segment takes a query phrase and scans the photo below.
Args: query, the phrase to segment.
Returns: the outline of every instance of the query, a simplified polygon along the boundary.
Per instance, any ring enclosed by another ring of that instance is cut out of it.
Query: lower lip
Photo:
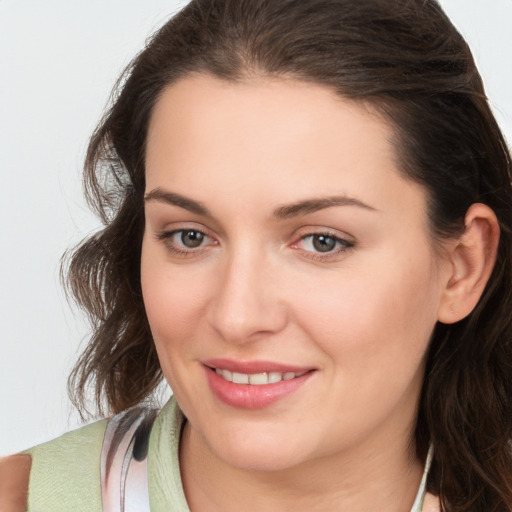
[[[228,405],[239,408],[248,409],[260,409],[268,406],[282,399],[295,391],[303,385],[311,376],[314,372],[309,372],[301,376],[292,379],[263,385],[235,384],[224,379],[209,367],[205,367],[209,384],[211,389],[215,396]]]

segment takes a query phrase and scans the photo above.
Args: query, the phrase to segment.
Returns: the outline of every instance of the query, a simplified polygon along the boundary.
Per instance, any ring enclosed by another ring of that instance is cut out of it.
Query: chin
[[[251,436],[245,432],[231,435],[224,443],[208,443],[211,451],[228,465],[243,470],[268,472],[285,470],[301,464],[307,459],[304,445],[291,437],[290,432],[282,436],[257,434],[253,432]]]
[[[287,470],[299,465],[303,460],[296,454],[290,454],[281,449],[278,454],[276,451],[270,452],[262,448],[249,450],[241,450],[235,447],[233,450],[218,454],[223,461],[230,466],[242,470],[256,472],[277,472]]]

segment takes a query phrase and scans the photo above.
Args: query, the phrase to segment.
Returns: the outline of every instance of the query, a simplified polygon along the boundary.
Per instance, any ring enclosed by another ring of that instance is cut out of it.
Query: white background
[[[114,81],[127,63],[142,47],[147,36],[162,24],[186,0],[44,0],[0,0],[0,419],[0,454],[15,452],[54,437],[78,425],[77,414],[73,413],[66,394],[66,378],[88,329],[82,318],[69,307],[59,284],[59,259],[64,251],[100,225],[87,210],[81,194],[80,171],[87,140],[100,116]],[[512,138],[512,0],[442,0],[441,3],[472,47],[495,112],[509,142]]]

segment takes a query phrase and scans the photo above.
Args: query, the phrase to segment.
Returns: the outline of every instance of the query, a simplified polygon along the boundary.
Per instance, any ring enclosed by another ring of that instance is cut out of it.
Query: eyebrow
[[[280,219],[287,219],[302,215],[308,214],[328,208],[339,206],[356,206],[371,211],[376,211],[376,209],[357,199],[345,196],[334,196],[330,197],[308,199],[287,205],[280,206],[274,210],[273,216]],[[166,191],[160,188],[156,188],[145,195],[145,201],[159,201],[182,208],[199,215],[209,217],[213,217],[210,211],[201,203],[177,193]]]
[[[376,209],[357,199],[345,196],[333,196],[331,197],[309,199],[297,202],[292,204],[279,207],[274,212],[274,216],[275,216],[281,219],[285,219],[316,212],[320,210],[337,206],[355,206],[372,211],[376,211]]]
[[[199,215],[210,217],[212,217],[212,215],[208,209],[201,203],[176,193],[164,190],[160,188],[156,188],[143,197],[146,202],[154,200],[177,206]]]

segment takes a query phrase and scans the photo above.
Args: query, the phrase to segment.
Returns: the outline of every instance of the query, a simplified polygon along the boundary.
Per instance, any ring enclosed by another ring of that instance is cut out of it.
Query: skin
[[[27,502],[27,493],[31,463],[31,458],[27,455],[15,455],[0,459],[0,512],[12,512],[25,511]]]
[[[390,126],[369,108],[341,98],[323,86],[290,80],[255,79],[233,84],[207,76],[191,76],[168,87],[157,102],[150,124],[147,149],[146,229],[143,241],[141,275],[146,310],[164,373],[188,419],[182,441],[181,460],[185,490],[192,510],[334,510],[367,511],[378,505],[380,511],[409,511],[424,467],[410,449],[417,403],[423,377],[425,353],[435,324],[447,305],[447,290],[455,268],[449,251],[435,252],[428,225],[425,190],[398,173]],[[312,376],[297,391],[270,406],[250,411],[224,404],[210,390],[203,363],[208,358],[274,361],[313,369]],[[337,196],[363,203],[338,205],[284,217],[275,214],[281,207],[307,200]],[[155,191],[178,194],[198,203],[210,213],[192,211],[186,203],[171,204]],[[342,239],[329,253],[319,253],[312,242],[322,233]],[[206,235],[196,249],[184,246],[179,230],[198,230]]]
[[[147,152],[146,230],[143,241],[141,275],[146,308],[164,373],[188,419],[180,445],[181,474],[191,511],[275,510],[410,511],[424,464],[414,457],[412,435],[426,349],[436,321],[451,323],[466,317],[477,304],[494,266],[499,238],[498,222],[492,210],[482,204],[473,204],[465,215],[465,231],[456,239],[433,241],[427,224],[425,192],[420,186],[402,177],[396,168],[391,128],[369,108],[341,99],[322,86],[282,80],[254,80],[234,85],[206,76],[188,77],[167,88],[157,104],[150,125]],[[216,356],[241,361],[266,360],[312,368],[311,375],[296,392],[262,410],[239,410],[219,401],[207,386],[203,361]],[[25,511],[31,459],[26,454],[0,459],[0,511]],[[182,229],[204,231],[205,237],[194,250],[183,246],[179,235],[161,236]],[[339,241],[320,254],[313,234],[327,234]],[[308,203],[297,209],[297,202],[335,196],[344,204]],[[439,499],[427,494],[422,511],[439,512]],[[182,195],[170,205],[165,190]]]

